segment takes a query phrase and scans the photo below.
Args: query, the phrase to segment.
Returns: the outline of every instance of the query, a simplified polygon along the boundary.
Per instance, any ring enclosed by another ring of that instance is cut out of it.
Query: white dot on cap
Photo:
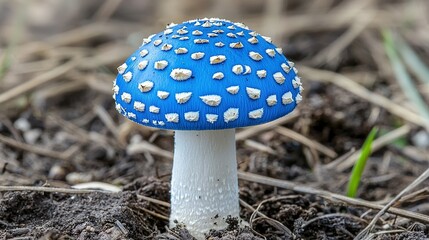
[[[121,96],[122,101],[124,101],[126,103],[130,103],[130,102],[132,98],[130,93],[124,92],[123,92]]]
[[[156,61],[154,64],[154,68],[158,70],[162,70],[166,68],[168,66],[168,62],[166,60],[162,60],[160,61]]]
[[[273,74],[273,77],[275,81],[279,84],[283,84],[285,80],[285,78],[281,72],[275,72],[277,73]]]
[[[260,108],[249,112],[248,114],[249,118],[253,119],[257,119],[262,118],[264,111],[264,109],[262,108]]]
[[[229,109],[225,111],[223,115],[224,119],[225,122],[227,123],[235,120],[238,119],[239,115],[239,109],[237,108],[229,108]]]
[[[197,112],[187,112],[184,114],[185,120],[189,121],[194,122],[199,120],[199,112],[195,111]]]
[[[185,103],[191,98],[192,94],[192,92],[182,92],[180,93],[176,93],[175,96],[177,103],[181,104]]]
[[[206,104],[210,106],[218,106],[221,102],[222,97],[218,95],[206,95],[204,96],[200,96],[200,99]]]
[[[289,91],[282,95],[282,104],[284,104],[285,105],[293,102],[292,93]]]
[[[166,121],[169,122],[178,123],[179,121],[179,114],[175,113],[167,113],[169,114],[165,114]]]
[[[175,80],[179,81],[183,81],[188,79],[191,78],[192,74],[192,71],[188,69],[186,69],[176,68],[171,71],[170,76],[172,78]]]

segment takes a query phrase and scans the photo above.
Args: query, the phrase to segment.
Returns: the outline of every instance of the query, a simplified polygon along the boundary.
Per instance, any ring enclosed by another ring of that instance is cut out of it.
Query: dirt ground
[[[398,66],[392,64],[384,49],[383,31],[389,30],[410,46],[422,66],[429,66],[429,2],[424,0],[366,1],[297,1],[223,1],[164,1],[81,1],[51,1],[23,2],[0,1],[0,239],[193,239],[184,226],[168,229],[170,175],[172,166],[173,132],[142,127],[128,121],[116,112],[111,94],[111,82],[115,78],[116,68],[139,44],[142,37],[161,31],[166,23],[213,15],[245,23],[258,32],[273,36],[275,43],[283,49],[288,58],[295,61],[304,83],[304,99],[294,113],[274,124],[237,130],[237,158],[239,169],[241,218],[250,224],[242,228],[238,219],[228,219],[228,229],[207,233],[207,239],[353,239],[371,224],[370,235],[363,239],[391,240],[429,239],[429,181],[425,180],[402,195],[375,223],[371,222],[380,210],[429,168],[429,121],[398,79]],[[344,195],[354,162],[365,139],[373,127],[379,127],[379,133],[361,180],[356,199],[337,197]],[[414,69],[416,63],[402,56],[405,70],[427,107],[429,100],[429,77]],[[109,187],[123,189],[118,192],[71,188],[79,183],[107,183]],[[49,188],[61,189],[53,192]]]

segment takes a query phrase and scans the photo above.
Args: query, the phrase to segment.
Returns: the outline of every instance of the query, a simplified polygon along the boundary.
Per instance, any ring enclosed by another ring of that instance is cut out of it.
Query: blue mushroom
[[[295,67],[272,42],[270,38],[260,35],[243,24],[215,18],[188,21],[181,24],[169,24],[164,31],[144,39],[142,45],[118,69],[118,74],[113,85],[116,108],[122,115],[139,124],[156,128],[176,130],[176,144],[172,179],[171,226],[175,220],[185,223],[189,230],[198,237],[210,229],[223,227],[222,219],[229,215],[238,216],[238,194],[235,149],[235,128],[266,123],[286,115],[291,112],[302,99],[301,93],[303,89]]]

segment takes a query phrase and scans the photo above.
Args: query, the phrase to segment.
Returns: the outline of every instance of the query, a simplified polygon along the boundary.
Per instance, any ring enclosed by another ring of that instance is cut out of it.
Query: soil
[[[163,239],[182,240],[193,239],[184,226],[179,224],[174,228],[168,228],[170,175],[172,164],[173,132],[141,127],[125,119],[116,112],[110,89],[115,69],[125,58],[115,52],[99,65],[81,67],[62,75],[51,82],[0,105],[0,137],[6,137],[18,142],[18,147],[0,139],[0,186],[21,186],[69,188],[74,185],[87,182],[101,182],[123,187],[121,192],[93,191],[89,193],[55,193],[35,190],[27,191],[0,191],[0,239]],[[334,151],[336,156],[330,157],[273,129],[268,129],[237,142],[237,159],[240,171],[258,174],[344,195],[351,168],[340,170],[335,167],[343,156],[361,147],[370,130],[376,125],[382,135],[405,124],[410,125],[411,131],[373,153],[369,159],[356,197],[384,205],[411,183],[428,167],[429,143],[424,142],[427,131],[354,94],[334,84],[320,83],[318,75],[310,79],[304,79],[304,99],[297,110],[299,117],[280,125]],[[240,219],[227,218],[227,229],[208,232],[206,240],[249,239],[319,239],[327,240],[354,239],[371,221],[378,211],[367,207],[356,207],[321,196],[240,180],[240,199],[252,207],[241,206]],[[408,0],[373,3],[367,8],[382,12],[379,21],[370,25],[330,62],[316,63],[312,59],[354,26],[352,21],[344,25],[338,24],[330,28],[306,28],[304,24],[293,33],[286,32],[279,43],[289,58],[302,65],[342,74],[374,92],[387,97],[394,103],[402,102],[404,97],[384,56],[379,28],[401,25],[391,20],[403,15],[392,9],[404,9]],[[39,69],[24,74],[17,66],[21,64],[48,64],[44,71],[57,67],[76,54],[92,58],[111,48],[132,53],[131,41],[136,30],[127,25],[132,22],[140,29],[138,19],[154,26],[158,23],[147,19],[159,19],[147,9],[157,8],[148,2],[144,19],[132,12],[132,3],[127,9],[119,7],[107,26],[116,29],[92,38],[90,31],[77,31],[78,40],[50,40],[58,44],[47,50],[43,48],[35,51],[31,42],[18,43],[24,54],[16,53],[16,58],[4,76],[0,65],[0,94],[39,74]],[[376,222],[370,239],[383,240],[416,240],[429,239],[429,224],[387,213]],[[402,198],[394,206],[412,212],[429,215],[429,192],[427,179],[423,184]],[[429,62],[426,35],[417,33],[427,32],[423,19],[418,19],[409,29],[400,31],[425,63]],[[88,10],[75,12],[84,15],[82,21],[64,19],[57,31],[78,28],[92,19],[87,12],[100,8],[96,3],[86,4],[81,1],[82,7]],[[292,0],[282,13],[285,17],[290,13],[314,16],[314,7],[304,1]],[[345,7],[344,1],[320,1],[318,8],[333,11],[338,7]],[[243,14],[251,20],[254,15],[262,19],[265,13],[254,3]],[[130,146],[144,141],[158,148],[135,152]],[[29,39],[38,40],[42,34],[38,28],[29,28]],[[341,15],[333,18],[327,10],[319,15],[333,21],[342,21]],[[0,48],[7,45],[2,36],[9,35],[0,29]],[[43,61],[59,57],[58,65],[52,66]],[[423,9],[429,7],[427,1],[421,0],[414,2]],[[115,21],[124,21],[128,24],[119,32]],[[428,98],[429,91],[420,83],[422,96]],[[266,217],[253,216],[254,209],[258,208]],[[37,147],[51,151],[50,153],[36,153]],[[243,227],[242,220],[249,222],[249,226]],[[0,27],[7,25],[1,17]],[[23,148],[21,144],[28,144],[30,148]],[[10,5],[3,9],[16,9]],[[248,141],[259,143],[256,147]],[[410,109],[408,103],[400,103]],[[158,203],[147,199],[163,201]]]

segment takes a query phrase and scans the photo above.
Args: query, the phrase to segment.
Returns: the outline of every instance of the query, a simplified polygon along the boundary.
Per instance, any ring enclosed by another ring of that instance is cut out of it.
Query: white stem
[[[239,216],[238,184],[235,139],[235,129],[225,129],[227,130],[205,131],[175,131],[175,148],[171,188],[171,204],[170,227],[175,226],[175,222],[184,223],[189,231],[199,239],[204,237],[203,233],[207,233],[211,229],[220,229],[226,227],[225,218],[229,215],[235,218]]]

